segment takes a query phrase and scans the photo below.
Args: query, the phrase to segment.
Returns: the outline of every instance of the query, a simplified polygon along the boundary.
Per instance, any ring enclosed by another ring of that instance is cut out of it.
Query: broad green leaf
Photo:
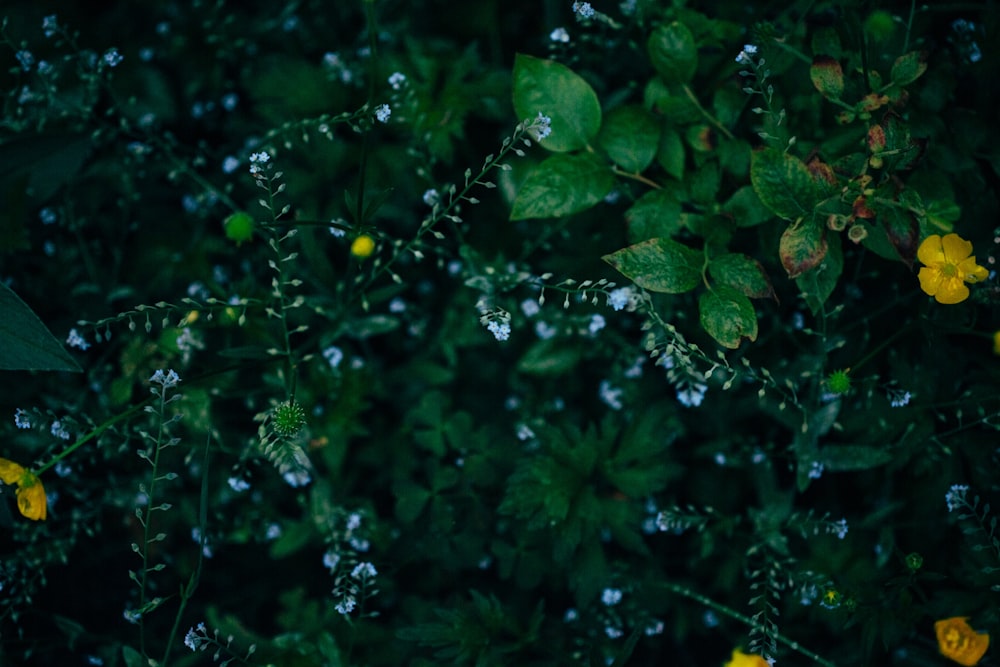
[[[412,523],[422,512],[432,494],[429,490],[408,480],[404,480],[394,488],[396,498],[395,513],[397,518],[404,523]]]
[[[665,128],[661,134],[656,156],[656,161],[669,175],[678,180],[682,179],[684,175],[686,154],[683,142],[678,132],[670,128]]]
[[[91,136],[72,133],[53,133],[34,136],[19,137],[7,140],[0,144],[0,182],[9,183],[24,175],[28,176],[27,192],[34,201],[44,201],[77,174],[94,145]]]
[[[681,205],[674,188],[661,188],[646,193],[625,212],[625,219],[628,226],[628,237],[631,243],[635,243],[653,238],[664,237],[670,237],[679,231],[681,227],[680,217],[681,211]]]
[[[0,370],[65,371],[82,372],[81,368],[35,314],[9,287],[0,282],[0,312],[4,313],[0,321]]]
[[[518,118],[522,120],[535,118],[539,113],[551,119],[551,134],[540,142],[543,147],[554,152],[568,152],[586,147],[596,137],[601,126],[601,108],[596,94],[593,89],[584,79],[562,64],[517,53],[513,74],[513,102]]]
[[[716,281],[734,288],[750,298],[765,298],[774,296],[773,288],[762,265],[757,260],[739,253],[729,253],[712,258],[709,265],[709,273]]]
[[[756,226],[773,218],[773,212],[763,204],[752,187],[748,185],[738,189],[722,207],[723,212],[731,216],[738,227],[745,227]]]
[[[893,83],[900,86],[905,86],[919,78],[927,69],[927,54],[920,52],[911,52],[898,57],[895,61],[892,67],[890,76]]]
[[[817,460],[823,465],[825,470],[833,472],[864,470],[882,466],[892,461],[894,457],[891,451],[886,447],[877,447],[858,445],[829,445],[819,450]]]
[[[710,290],[703,292],[699,298],[699,309],[701,325],[719,344],[731,349],[738,348],[743,337],[752,341],[756,340],[758,329],[757,319],[753,306],[747,297],[739,291],[726,285],[717,285]]]
[[[753,187],[760,200],[777,215],[787,220],[795,220],[811,214],[820,197],[820,190],[804,162],[793,156],[771,148],[765,148],[755,152],[752,157],[750,173]]]
[[[650,36],[647,42],[647,51],[653,66],[666,83],[687,83],[693,78],[698,62],[698,55],[694,36],[684,24],[675,21],[658,27]]]
[[[644,91],[644,105],[649,108],[655,113],[666,118],[674,125],[678,126],[703,120],[703,115],[696,102],[688,96],[682,84],[669,85],[659,77],[654,77],[649,80]]]
[[[719,164],[716,160],[712,159],[704,162],[689,178],[689,191],[691,199],[697,203],[708,206],[715,203],[721,183],[721,170]]]
[[[514,202],[510,220],[563,217],[589,208],[600,202],[614,186],[614,177],[612,172],[598,156],[588,153],[570,155],[560,154],[551,156],[538,165],[526,178]]]
[[[912,139],[908,126],[904,120],[894,113],[887,113],[882,123],[884,129],[885,143],[883,157],[883,168],[890,171],[912,168],[923,155],[926,144],[926,139]]]
[[[641,106],[624,106],[611,111],[605,119],[599,135],[599,143],[613,162],[629,173],[640,173],[651,164],[656,154],[660,136],[660,125],[654,116]]]
[[[622,249],[601,258],[639,286],[654,292],[671,293],[681,293],[689,291],[700,283],[703,258],[702,253],[670,239],[664,238],[654,238]]]
[[[840,99],[844,89],[844,74],[840,63],[833,57],[826,55],[816,55],[813,60],[810,69],[810,77],[815,88],[825,97],[833,99]]]
[[[554,338],[536,341],[519,360],[517,367],[518,371],[534,375],[559,375],[575,368],[582,356],[582,350],[574,345],[567,345],[565,341]]]
[[[802,296],[810,310],[814,315],[818,314],[836,286],[843,269],[843,258],[841,248],[840,235],[832,234],[829,238],[829,242],[821,262],[813,268],[798,276],[796,281]]]
[[[820,216],[810,216],[788,226],[782,235],[779,244],[780,259],[790,278],[794,278],[819,265],[827,251],[826,226]]]

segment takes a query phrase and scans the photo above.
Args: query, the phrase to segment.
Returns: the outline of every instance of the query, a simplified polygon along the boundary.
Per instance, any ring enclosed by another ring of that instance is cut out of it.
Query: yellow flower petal
[[[970,257],[958,263],[958,268],[963,277],[966,282],[974,283],[983,281],[988,277],[989,273],[987,269],[976,264],[975,257]]]
[[[943,263],[945,260],[945,255],[943,250],[941,237],[938,235],[930,235],[922,242],[918,248],[917,255],[918,260],[923,264],[929,266],[934,264]]]
[[[28,472],[16,492],[19,510],[23,516],[32,520],[45,520],[47,516],[47,498],[42,484],[35,474]]]
[[[969,298],[970,292],[961,279],[952,277],[943,279],[936,294],[934,296],[937,302],[950,305],[959,303]]]
[[[993,339],[994,345],[993,350],[995,355],[1000,355],[1000,331],[994,332]]]
[[[972,254],[973,247],[971,242],[963,239],[956,234],[952,233],[943,237],[942,242],[942,247],[944,255],[947,261],[954,264],[958,264],[967,258]]]
[[[15,484],[19,483],[25,471],[24,467],[9,460],[0,458],[0,479],[6,484]]]
[[[734,649],[730,661],[725,663],[724,667],[769,667],[767,661],[762,657],[758,655],[745,654],[740,649]]]
[[[951,660],[966,667],[972,667],[978,664],[989,646],[989,635],[985,633],[978,633],[967,623],[967,617],[953,617],[935,622],[935,632],[938,642],[940,653]]]

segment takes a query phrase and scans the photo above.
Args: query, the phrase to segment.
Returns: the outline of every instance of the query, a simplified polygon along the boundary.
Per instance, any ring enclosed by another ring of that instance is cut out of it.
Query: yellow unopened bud
[[[375,246],[374,240],[369,236],[365,234],[360,235],[352,242],[350,250],[351,254],[361,259],[364,259],[368,257],[374,252]]]

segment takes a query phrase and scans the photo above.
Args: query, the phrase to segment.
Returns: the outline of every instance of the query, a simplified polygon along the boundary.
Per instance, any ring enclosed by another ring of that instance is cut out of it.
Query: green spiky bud
[[[306,423],[305,416],[305,412],[301,405],[294,401],[290,402],[286,401],[275,407],[272,416],[271,422],[274,433],[280,437],[285,438],[289,438],[297,434]]]
[[[827,383],[830,392],[840,395],[846,394],[850,390],[851,380],[848,374],[851,369],[844,369],[835,371],[828,376]]]

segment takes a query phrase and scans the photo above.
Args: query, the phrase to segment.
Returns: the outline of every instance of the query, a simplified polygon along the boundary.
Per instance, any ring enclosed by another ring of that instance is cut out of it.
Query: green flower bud
[[[226,237],[239,245],[252,238],[255,225],[254,219],[247,212],[236,212],[227,217],[223,224]]]
[[[274,433],[280,437],[285,438],[289,438],[297,434],[306,423],[305,418],[305,413],[301,405],[296,402],[283,402],[276,407],[273,412],[271,422]]]

